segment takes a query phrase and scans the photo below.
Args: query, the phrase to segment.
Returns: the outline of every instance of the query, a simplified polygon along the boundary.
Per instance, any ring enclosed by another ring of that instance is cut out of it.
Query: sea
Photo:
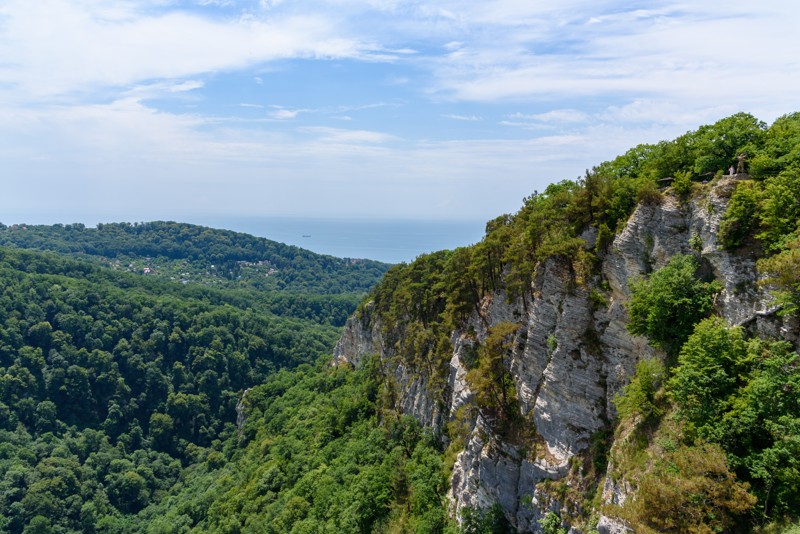
[[[299,247],[318,253],[344,258],[372,259],[388,263],[410,262],[422,254],[445,249],[451,249],[476,243],[484,236],[485,221],[449,220],[413,220],[348,218],[233,217],[189,219],[186,222],[222,229],[237,231]]]

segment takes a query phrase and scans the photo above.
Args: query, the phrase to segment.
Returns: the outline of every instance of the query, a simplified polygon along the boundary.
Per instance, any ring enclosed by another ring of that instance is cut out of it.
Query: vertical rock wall
[[[716,234],[736,178],[724,178],[705,194],[685,203],[667,194],[660,203],[639,206],[602,259],[601,274],[586,287],[575,285],[566,261],[551,259],[540,265],[530,293],[535,297],[526,308],[521,300],[509,301],[502,290],[487,296],[462,330],[452,332],[453,347],[449,380],[444,392],[432,393],[423,375],[396,363],[390,348],[382,343],[380,319],[372,315],[368,306],[362,316],[351,318],[335,351],[335,360],[355,364],[366,354],[379,354],[399,387],[397,407],[439,432],[460,406],[473,402],[463,363],[476,340],[483,341],[489,329],[503,320],[520,323],[510,368],[518,392],[522,413],[535,427],[535,442],[515,443],[496,434],[480,413],[470,421],[471,431],[454,467],[449,495],[454,513],[465,507],[487,507],[499,502],[511,522],[521,531],[538,531],[538,522],[548,511],[581,505],[565,501],[547,489],[546,480],[566,480],[572,467],[589,446],[593,434],[615,418],[613,400],[628,381],[639,359],[664,356],[643,338],[632,336],[626,331],[627,315],[625,307],[631,281],[663,266],[676,254],[698,253],[703,267],[725,287],[716,303],[718,311],[730,324],[744,325],[761,333],[783,337],[797,344],[798,324],[779,319],[769,307],[769,295],[758,287],[754,254],[744,251],[729,253],[720,249]],[[621,528],[605,517],[600,524],[606,532]],[[609,488],[609,492],[622,499],[617,488]]]

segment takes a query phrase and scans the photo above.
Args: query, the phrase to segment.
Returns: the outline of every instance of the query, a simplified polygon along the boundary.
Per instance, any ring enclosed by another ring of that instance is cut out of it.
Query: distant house
[[[144,267],[143,270],[143,274],[150,274],[151,272],[151,268],[149,267]]]

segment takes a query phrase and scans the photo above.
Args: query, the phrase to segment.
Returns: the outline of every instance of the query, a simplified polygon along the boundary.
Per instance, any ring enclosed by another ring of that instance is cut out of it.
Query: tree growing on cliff
[[[775,287],[773,294],[776,298],[777,303],[782,306],[781,313],[788,315],[800,312],[800,234],[797,239],[789,243],[787,249],[776,255],[758,262],[759,271],[768,275],[761,283]]]
[[[630,383],[624,389],[622,395],[616,397],[614,401],[621,418],[638,417],[643,421],[660,417],[664,412],[657,399],[657,394],[665,377],[665,368],[662,362],[656,359],[646,359],[640,361],[636,367],[636,372]]]
[[[519,409],[516,389],[509,368],[515,333],[520,327],[518,323],[502,322],[491,328],[483,344],[480,348],[477,367],[469,371],[466,378],[475,395],[478,406],[491,412],[504,421],[512,419],[519,414]]]
[[[645,279],[635,280],[631,285],[631,296],[628,306],[630,321],[627,326],[630,333],[637,335],[646,335],[654,345],[664,349],[671,354],[675,354],[693,331],[695,324],[711,313],[713,306],[713,297],[720,289],[718,281],[704,282],[698,278],[699,261],[692,255],[676,255],[666,265],[652,274],[649,280]]]

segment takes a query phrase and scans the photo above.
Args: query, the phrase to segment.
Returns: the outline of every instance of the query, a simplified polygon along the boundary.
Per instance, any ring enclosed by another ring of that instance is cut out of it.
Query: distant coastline
[[[451,249],[472,244],[479,241],[484,233],[485,221],[416,220],[314,218],[267,217],[206,217],[202,218],[188,218],[185,222],[242,232],[301,247],[318,253],[350,258],[364,258],[393,263],[413,261],[418,255],[444,249]]]
[[[37,224],[66,224],[81,223],[93,228],[98,223],[129,222],[145,222],[159,220],[189,223],[220,229],[242,232],[310,250],[314,252],[344,258],[370,259],[390,263],[411,262],[420,254],[471,245],[479,241],[484,236],[485,221],[469,220],[376,219],[362,218],[244,217],[205,216],[134,218],[107,216],[86,216],[77,218],[72,215],[51,214],[45,218],[8,213],[0,222],[9,225],[16,223]]]

